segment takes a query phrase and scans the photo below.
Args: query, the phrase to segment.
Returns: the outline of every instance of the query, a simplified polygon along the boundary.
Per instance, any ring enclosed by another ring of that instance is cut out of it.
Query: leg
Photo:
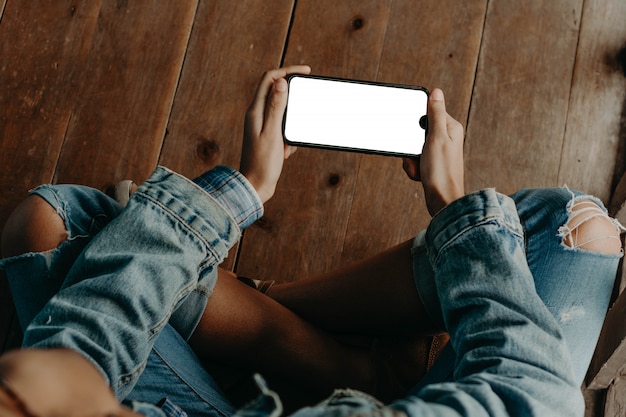
[[[335,386],[349,386],[372,392],[375,384],[372,358],[369,351],[348,348],[338,343],[334,338],[313,326],[280,304],[235,279],[234,275],[225,271],[220,271],[213,292],[209,298],[200,322],[190,340],[190,344],[202,359],[225,361],[271,375],[286,376],[295,381],[316,389],[320,395],[328,395]]]
[[[403,394],[425,373],[447,341],[447,335],[436,336],[417,334],[419,330],[433,331],[417,292],[413,277],[414,263],[411,252],[410,241],[371,259],[329,274],[271,288],[270,299],[242,284],[222,271],[199,324],[190,342],[200,358],[224,360],[256,370],[312,385],[321,393],[337,386],[348,386],[370,392],[378,386],[377,396],[389,398]],[[358,350],[335,342],[336,333],[387,336],[374,344],[374,349]],[[388,333],[411,332],[411,337],[395,338]],[[319,328],[334,332],[332,338]],[[386,386],[387,393],[380,392],[380,386]]]
[[[121,208],[97,190],[76,186],[44,186],[37,189],[18,206],[8,219],[2,233],[2,255],[5,259],[7,273],[20,314],[24,329],[29,321],[59,289],[67,272],[82,249],[101,228],[118,214]],[[224,416],[234,413],[234,408],[217,386],[214,380],[202,367],[198,359],[187,344],[171,326],[167,326],[157,339],[148,359],[146,367],[133,391],[128,396],[129,400],[155,403],[166,397],[190,413]],[[49,285],[51,276],[55,285]]]
[[[5,269],[21,325],[23,330],[52,296],[58,292],[67,273],[80,253],[87,244],[121,209],[118,204],[99,191],[86,187],[70,185],[53,186],[45,185],[35,189],[11,214],[3,230],[1,241],[2,260],[0,266]]]
[[[582,382],[593,353],[608,307],[615,280],[619,260],[621,256],[621,244],[617,226],[606,214],[600,202],[591,197],[565,189],[547,189],[543,190],[527,190],[517,193],[513,197],[516,202],[527,235],[527,259],[535,280],[537,292],[552,313],[560,323],[574,361],[576,378]]]
[[[426,313],[414,283],[414,267],[411,251],[412,241],[407,241],[377,256],[323,275],[274,286],[268,292],[269,296],[311,322],[330,331],[345,333],[349,332],[374,335],[383,335],[400,331],[435,331],[434,326]]]
[[[535,283],[537,293],[560,324],[574,362],[574,375],[578,382],[582,383],[594,351],[609,303],[621,254],[621,245],[619,228],[615,222],[608,217],[600,202],[593,198],[564,189],[523,190],[513,195],[525,230],[527,258]],[[453,351],[447,348],[428,375],[412,392],[417,391],[426,384],[450,379],[455,356]]]
[[[54,208],[38,195],[30,196],[18,206],[8,219],[3,231],[0,254],[2,258],[8,258],[31,252],[42,252],[54,249],[67,239],[67,233],[63,221]]]

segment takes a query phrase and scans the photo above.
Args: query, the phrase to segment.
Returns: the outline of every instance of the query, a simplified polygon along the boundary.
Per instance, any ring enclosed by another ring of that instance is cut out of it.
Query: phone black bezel
[[[349,147],[307,143],[292,141],[287,138],[285,134],[286,121],[289,102],[289,97],[288,99],[282,123],[282,133],[284,142],[288,145],[297,147],[301,147],[343,151],[370,154],[387,156],[406,157],[416,157],[422,154],[410,154],[394,152]],[[351,79],[308,74],[290,74],[287,78],[288,88],[290,88],[290,83],[293,78],[309,78],[359,84],[392,87],[423,91],[428,98],[430,92],[426,87],[393,83],[371,81]],[[425,129],[425,135],[428,135],[428,123]]]

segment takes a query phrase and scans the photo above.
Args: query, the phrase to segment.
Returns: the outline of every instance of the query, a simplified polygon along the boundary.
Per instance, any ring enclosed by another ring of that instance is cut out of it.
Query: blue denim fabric
[[[514,201],[491,190],[484,190],[454,202],[435,217],[425,235],[426,245],[419,249],[426,251],[434,272],[434,284],[420,286],[421,280],[417,280],[420,293],[431,315],[443,323],[450,334],[452,347],[457,354],[452,381],[428,385],[415,394],[394,403],[390,406],[413,416],[430,415],[436,409],[437,415],[544,416],[582,416],[584,411],[582,395],[571,368],[571,358],[558,323],[537,294],[534,279],[526,259],[525,235]]]
[[[539,296],[559,323],[573,360],[575,382],[582,384],[596,345],[608,307],[621,255],[608,255],[565,246],[558,230],[569,220],[572,205],[579,200],[592,200],[605,210],[601,202],[593,197],[565,188],[521,190],[511,196],[516,206],[524,232],[526,257]],[[413,253],[415,278],[424,302],[432,312],[430,317],[441,323],[440,308],[435,295],[430,297],[425,294],[434,292],[434,274],[428,256],[424,232],[415,238]],[[435,366],[413,392],[434,381],[450,379],[455,361],[455,353],[449,345],[443,352]]]
[[[123,211],[106,226],[107,233],[98,233],[79,256],[69,272],[60,291],[50,300],[28,326],[24,335],[24,345],[37,348],[63,346],[83,353],[105,375],[119,398],[124,398],[132,389],[144,369],[155,339],[167,324],[172,314],[206,276],[215,276],[214,271],[240,236],[240,229],[234,219],[208,194],[186,179],[160,167],[135,193]]]
[[[567,205],[572,197],[565,191],[555,191],[559,199],[547,191],[519,193],[514,204],[507,198],[488,190],[469,196],[447,208],[432,221],[423,250],[415,245],[416,282],[422,294],[428,294],[440,304],[430,305],[431,314],[448,324],[459,360],[453,382],[432,385],[386,409],[369,396],[343,391],[316,407],[299,410],[298,415],[394,414],[398,409],[411,415],[451,415],[451,406],[467,411],[459,415],[479,415],[487,408],[497,416],[516,411],[523,415],[577,415],[582,408],[576,378],[567,372],[569,355],[554,316],[574,335],[586,332],[585,323],[601,324],[605,311],[607,282],[614,278],[618,256],[585,256],[590,253],[574,250],[574,259],[594,270],[602,268],[601,279],[562,275],[558,264],[546,266],[552,255],[541,256],[546,239],[556,242],[559,251],[567,251],[553,229],[548,230],[549,239],[539,233],[547,226],[538,220],[549,218],[559,227],[567,220]],[[193,188],[187,181],[161,168],[138,192],[132,203],[83,253],[70,273],[60,297],[54,297],[27,331],[27,342],[39,346],[70,346],[90,356],[105,373],[122,399],[135,383],[137,398],[143,400],[162,378],[166,378],[158,390],[171,387],[166,396],[192,415],[199,415],[206,411],[190,412],[187,405],[205,402],[214,405],[212,415],[232,415],[232,407],[204,374],[191,375],[199,363],[180,335],[167,324],[166,316],[193,291],[192,264],[197,277],[208,276],[237,234],[234,219],[216,201]],[[167,294],[134,294],[142,287],[154,286],[153,278],[165,286]],[[45,312],[66,308],[70,310],[64,325],[55,326],[56,317]],[[136,310],[138,299],[149,307],[145,315],[132,314],[125,323],[115,319]],[[246,408],[237,414],[272,415],[280,409]],[[85,296],[80,287],[83,278],[103,281]],[[98,307],[100,302],[119,292],[121,306]],[[426,279],[420,268],[424,259],[434,266],[434,280]],[[558,314],[569,307],[582,305],[586,314]],[[154,260],[164,261],[167,256],[169,274],[152,264]],[[572,282],[562,296],[560,276],[567,276]],[[572,353],[584,362],[590,350],[586,347]],[[546,276],[532,275],[533,267],[552,271]],[[495,393],[503,394],[512,401],[507,407]],[[164,242],[155,253],[153,235]],[[127,229],[140,230],[129,239]],[[7,269],[28,257],[6,264]],[[85,314],[93,309],[99,310],[101,315]],[[423,400],[438,401],[441,405],[427,404]],[[566,273],[576,275],[575,265]],[[145,380],[146,392],[138,391]],[[261,398],[273,395],[266,389]],[[508,349],[513,339],[517,349]],[[109,285],[123,278],[121,285]],[[146,363],[146,371],[136,380]],[[537,209],[546,203],[544,213]],[[515,377],[521,370],[526,377]],[[483,260],[486,251],[493,255]],[[46,262],[56,257],[45,255]],[[152,248],[146,254],[144,245]]]

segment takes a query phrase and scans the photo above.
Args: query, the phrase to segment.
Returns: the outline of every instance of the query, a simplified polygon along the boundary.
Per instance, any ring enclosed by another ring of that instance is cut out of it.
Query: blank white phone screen
[[[306,145],[318,145],[356,150],[361,149],[374,152],[408,155],[417,155],[421,153],[425,138],[425,129],[420,126],[420,119],[426,115],[427,93],[419,89],[302,77],[290,78],[288,103],[285,119],[284,132],[287,142]]]

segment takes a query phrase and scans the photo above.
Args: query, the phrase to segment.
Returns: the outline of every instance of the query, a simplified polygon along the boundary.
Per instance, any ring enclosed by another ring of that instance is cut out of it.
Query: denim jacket
[[[467,196],[451,204],[434,217],[426,235],[426,249],[435,273],[434,282],[424,283],[420,293],[431,315],[445,325],[457,356],[453,381],[426,386],[415,394],[385,406],[365,395],[343,391],[317,406],[302,409],[294,414],[301,416],[341,416],[350,414],[428,416],[582,416],[583,405],[581,393],[571,374],[571,362],[558,324],[536,294],[524,254],[523,233],[514,204],[510,198],[488,189]],[[214,189],[221,193],[205,193],[189,180],[163,168],[158,168],[147,182],[141,185],[126,208],[82,252],[66,279],[62,289],[33,320],[25,332],[25,345],[35,347],[67,347],[82,353],[101,371],[121,399],[130,391],[144,367],[155,338],[202,278],[211,274],[240,236],[240,230],[260,215],[261,210],[250,186],[234,172],[227,175],[230,185],[225,188],[216,180]],[[273,408],[251,407],[240,410],[241,415],[276,415],[280,413],[280,401],[267,401]],[[259,401],[273,393],[265,390]]]

